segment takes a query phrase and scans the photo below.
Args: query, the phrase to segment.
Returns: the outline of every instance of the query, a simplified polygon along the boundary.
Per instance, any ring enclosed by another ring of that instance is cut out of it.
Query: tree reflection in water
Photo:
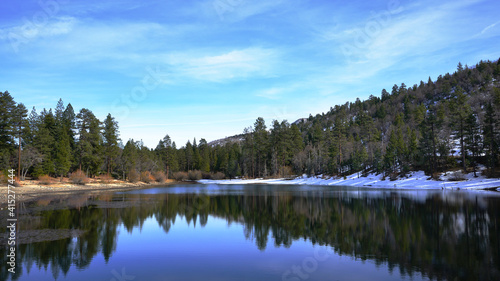
[[[346,191],[323,193],[309,193],[277,192],[255,189],[239,194],[134,194],[91,197],[72,206],[44,202],[43,207],[33,201],[27,208],[31,212],[23,218],[21,233],[25,229],[78,229],[86,231],[80,237],[23,244],[19,246],[17,270],[12,280],[19,279],[25,267],[28,271],[34,263],[40,269],[50,268],[55,278],[67,272],[72,264],[81,269],[88,267],[94,257],[101,252],[108,263],[117,247],[118,228],[122,224],[129,233],[136,227],[141,227],[147,218],[154,218],[167,234],[178,216],[184,217],[190,225],[205,227],[209,216],[225,219],[229,223],[239,223],[244,225],[246,239],[253,239],[260,250],[266,249],[270,233],[276,247],[289,247],[296,239],[308,239],[314,244],[329,245],[339,254],[352,256],[362,260],[373,260],[377,265],[387,263],[390,271],[397,268],[402,274],[412,276],[416,271],[432,279],[445,280],[500,280],[500,199],[495,196],[478,196],[465,193],[429,193],[425,199],[417,200],[398,192],[382,192],[350,193]],[[0,251],[1,264],[7,264],[6,248],[4,245]],[[0,280],[8,280],[7,267],[1,266]]]

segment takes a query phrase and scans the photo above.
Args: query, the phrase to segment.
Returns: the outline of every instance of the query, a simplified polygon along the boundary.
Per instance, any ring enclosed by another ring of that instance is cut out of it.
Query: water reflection
[[[37,237],[37,242],[23,241],[18,250],[19,262],[13,280],[18,280],[26,267],[26,273],[34,264],[40,269],[51,269],[54,279],[66,274],[72,265],[81,270],[86,269],[98,253],[102,253],[106,263],[111,259],[117,247],[118,229],[122,224],[128,233],[137,227],[141,228],[147,219],[154,219],[165,233],[169,232],[179,217],[196,227],[205,227],[210,217],[224,219],[228,224],[237,223],[244,225],[244,236],[253,241],[258,249],[263,250],[269,246],[268,239],[277,247],[289,247],[298,239],[306,239],[315,244],[332,246],[336,253],[388,265],[389,271],[396,270],[408,276],[418,273],[431,279],[444,280],[500,280],[500,199],[495,196],[468,193],[365,191],[335,190],[320,188],[309,190],[297,188],[255,186],[243,189],[238,187],[220,192],[205,192],[204,188],[192,189],[183,187],[131,193],[74,198],[70,201],[59,202],[49,201],[34,202],[26,207],[28,214],[22,217],[20,233],[26,231],[54,229],[63,230],[82,230],[78,237],[67,237],[53,241],[43,241],[43,237]],[[5,281],[9,275],[6,267],[1,266],[0,279]],[[0,262],[6,264],[6,248],[2,248]]]

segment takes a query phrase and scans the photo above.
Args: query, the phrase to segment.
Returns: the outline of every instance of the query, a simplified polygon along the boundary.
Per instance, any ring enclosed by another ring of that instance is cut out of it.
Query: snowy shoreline
[[[222,180],[199,180],[198,182],[204,184],[266,184],[289,185],[317,185],[340,186],[346,186],[372,188],[411,189],[433,189],[462,190],[481,190],[486,189],[491,190],[496,188],[500,192],[500,178],[487,178],[482,176],[474,177],[472,173],[464,175],[465,180],[461,181],[452,181],[448,180],[453,176],[453,173],[449,173],[445,176],[441,176],[439,180],[429,180],[423,171],[418,171],[409,173],[408,178],[398,179],[394,181],[387,179],[383,180],[383,175],[370,174],[365,177],[358,177],[357,173],[344,178],[326,177],[318,176],[308,177],[304,175],[293,179],[244,179]]]

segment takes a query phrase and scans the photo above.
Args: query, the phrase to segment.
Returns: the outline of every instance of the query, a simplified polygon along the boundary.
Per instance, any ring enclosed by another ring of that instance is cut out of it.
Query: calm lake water
[[[88,280],[125,281],[184,280],[335,280],[500,280],[500,198],[496,192],[477,193],[454,191],[402,191],[346,188],[254,185],[239,186],[195,185],[178,185],[168,187],[104,194],[91,197],[81,196],[63,199],[42,199],[24,205],[19,221],[19,239],[17,273],[13,276],[7,272],[6,242],[2,239],[0,280]]]

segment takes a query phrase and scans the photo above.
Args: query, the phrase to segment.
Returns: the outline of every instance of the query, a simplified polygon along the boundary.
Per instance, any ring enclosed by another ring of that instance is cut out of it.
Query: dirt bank
[[[16,193],[9,193],[11,194],[15,194],[16,203],[37,200],[46,197],[62,196],[81,195],[87,194],[89,195],[104,192],[129,190],[149,188],[157,186],[163,186],[175,183],[175,180],[168,180],[162,183],[148,183],[140,182],[132,183],[123,181],[115,180],[108,183],[104,183],[97,181],[92,181],[84,185],[78,185],[72,184],[66,181],[47,184],[40,184],[40,182],[32,180],[18,182],[21,185],[11,189]],[[0,187],[0,205],[3,206],[7,205],[8,185],[3,183]]]

